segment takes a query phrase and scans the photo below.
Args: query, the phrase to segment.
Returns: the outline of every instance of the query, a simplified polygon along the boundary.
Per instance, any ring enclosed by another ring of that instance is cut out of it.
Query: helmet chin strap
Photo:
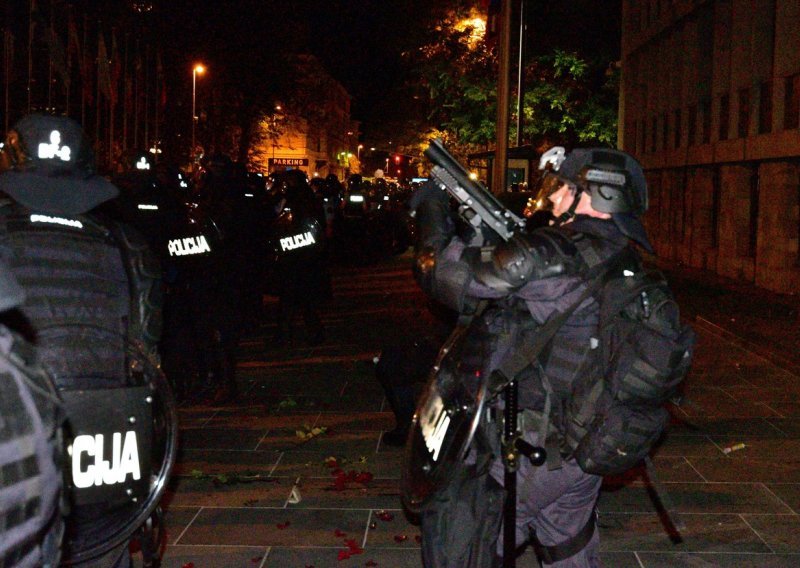
[[[578,187],[574,195],[573,201],[569,208],[563,213],[557,217],[554,221],[554,225],[559,226],[564,224],[574,219],[576,215],[575,212],[579,204],[580,198],[583,192],[582,188]]]

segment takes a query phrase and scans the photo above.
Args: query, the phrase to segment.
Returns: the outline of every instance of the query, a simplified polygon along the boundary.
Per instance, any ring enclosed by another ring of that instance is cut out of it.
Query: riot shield
[[[123,346],[118,365],[108,365],[99,372],[86,371],[84,365],[70,366],[45,355],[41,363],[54,379],[64,403],[66,414],[65,437],[67,452],[63,459],[69,513],[63,545],[63,564],[75,564],[96,558],[126,542],[153,514],[164,492],[176,458],[178,425],[176,407],[170,387],[156,360],[137,345],[113,331],[90,325],[60,325],[39,330],[39,342],[57,354],[60,346]],[[111,383],[107,375],[112,366],[119,372],[120,379]]]
[[[487,387],[480,373],[465,374],[459,367],[461,355],[462,338],[468,329],[459,327],[451,336],[441,350],[438,359],[416,410],[406,446],[406,457],[401,484],[403,503],[409,511],[416,513],[425,502],[441,487],[445,485],[466,458],[482,416],[487,395]]]

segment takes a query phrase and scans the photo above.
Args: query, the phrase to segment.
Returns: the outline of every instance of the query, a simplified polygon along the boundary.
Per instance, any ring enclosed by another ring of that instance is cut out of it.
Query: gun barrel
[[[515,230],[523,225],[524,221],[506,209],[495,196],[488,191],[481,183],[470,178],[468,171],[450,154],[438,139],[433,139],[424,153],[435,165],[431,172],[433,177],[447,188],[450,193],[459,201],[478,215],[483,223],[505,240],[511,239]]]

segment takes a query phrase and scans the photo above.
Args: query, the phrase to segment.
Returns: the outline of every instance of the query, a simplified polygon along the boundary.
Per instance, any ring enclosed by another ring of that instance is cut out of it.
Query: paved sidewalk
[[[324,317],[328,337],[322,346],[278,348],[268,341],[275,328],[269,323],[243,343],[239,379],[246,394],[236,404],[223,408],[189,406],[181,409],[181,455],[165,504],[169,543],[164,565],[184,568],[268,566],[285,568],[378,566],[420,567],[418,529],[406,520],[400,507],[398,485],[403,451],[382,446],[379,435],[394,425],[374,376],[374,359],[382,345],[410,334],[426,334],[433,324],[425,299],[411,278],[408,256],[374,267],[337,269],[334,279],[334,300]],[[717,566],[800,567],[800,376],[793,366],[798,344],[797,302],[681,269],[669,271],[687,317],[695,321],[700,338],[695,364],[687,386],[687,404],[674,410],[675,424],[654,457],[660,477],[686,527],[679,538],[670,535],[655,508],[640,470],[605,483],[600,503],[603,561],[607,567]],[[535,566],[529,554],[518,566]]]

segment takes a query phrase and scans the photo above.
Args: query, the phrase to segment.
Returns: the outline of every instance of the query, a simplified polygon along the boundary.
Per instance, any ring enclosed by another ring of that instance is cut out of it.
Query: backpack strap
[[[538,331],[535,338],[532,342],[524,344],[515,349],[510,349],[498,367],[489,377],[488,387],[491,393],[496,394],[523,370],[536,361],[538,356],[574,311],[588,298],[601,288],[606,283],[611,272],[615,267],[623,249],[620,253],[617,253],[605,263],[597,264],[590,268],[589,278],[591,282],[578,299],[564,311],[554,313]]]

